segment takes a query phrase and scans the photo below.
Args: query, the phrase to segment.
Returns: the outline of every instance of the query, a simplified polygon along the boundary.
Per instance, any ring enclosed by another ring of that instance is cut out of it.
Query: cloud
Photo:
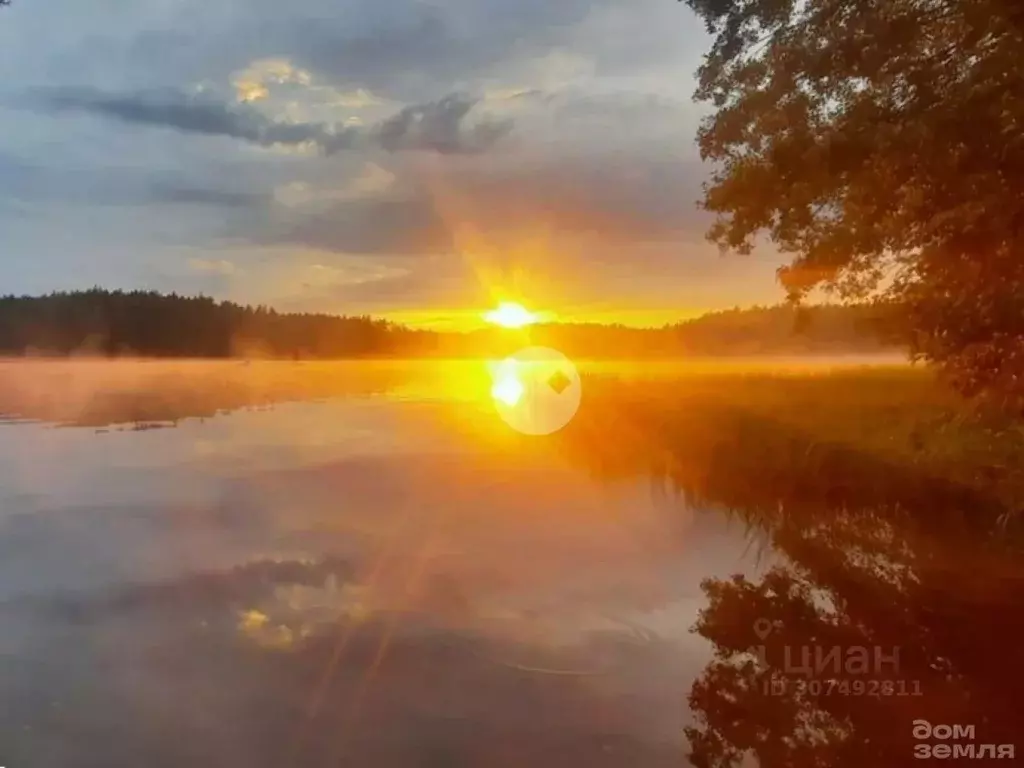
[[[309,86],[313,80],[310,73],[296,67],[286,58],[256,60],[243,70],[235,74],[232,80],[238,100],[244,102],[258,101],[269,97],[269,84],[296,84]]]
[[[485,90],[484,98],[489,101],[511,101],[523,99],[538,98],[544,98],[544,92],[538,88],[530,88],[511,86],[504,86]]]
[[[290,124],[275,121],[250,106],[228,104],[204,92],[189,94],[169,89],[123,95],[111,94],[88,88],[61,90],[44,96],[45,103],[56,111],[69,110],[86,112],[128,123],[172,128],[183,132],[236,138],[264,146],[279,144],[292,145],[318,141],[326,142],[333,139],[327,135],[324,126],[304,124]]]
[[[327,94],[329,103],[334,105],[352,109],[361,109],[369,107],[378,106],[384,103],[383,100],[376,96],[368,90],[363,88],[357,88],[351,91],[344,92],[328,87],[323,87]]]
[[[490,146],[511,132],[513,125],[511,119],[499,120],[485,119],[475,124],[467,134],[460,129],[464,121],[478,101],[461,95],[449,95],[434,103],[409,106],[382,122],[375,130],[376,143],[385,150],[392,151],[415,149],[429,149],[444,154],[460,153],[469,148],[482,149]]]
[[[278,57],[253,61],[248,66],[232,75],[231,80],[238,101],[246,103],[270,100],[272,91],[279,91],[292,97],[300,97],[311,106],[319,106],[360,110],[384,105],[385,101],[365,87],[358,87],[347,90],[340,90],[329,84],[315,83],[311,73],[294,65],[289,59]]]
[[[388,3],[355,2],[331,15],[319,12],[312,3],[300,0],[284,19],[279,12],[249,18],[242,23],[251,29],[252,39],[273,41],[306,69],[335,82],[355,82],[374,91],[405,98],[424,93],[438,95],[438,88],[446,88],[469,73],[492,67],[516,47],[526,48],[529,55],[538,32],[555,29],[548,22],[574,22],[585,16],[591,0],[561,0],[557,3],[523,0],[514,10],[503,9],[501,4],[462,0],[433,4],[404,0]]]
[[[382,156],[342,175],[328,166],[316,182],[305,176],[277,186],[269,214],[248,220],[240,237],[256,244],[298,247],[392,259],[405,255],[470,252],[482,244],[498,251],[524,239],[543,238],[552,244],[551,258],[565,259],[570,250],[584,248],[591,259],[621,258],[621,253],[654,253],[638,246],[665,243],[657,258],[675,248],[703,247],[708,218],[697,206],[706,172],[697,155],[680,140],[681,107],[669,99],[607,93],[600,96],[552,95],[531,91],[514,95],[517,138],[500,153],[443,156],[424,163],[412,156]],[[452,132],[444,120],[459,121],[459,109],[442,110],[443,120],[408,109],[377,126],[378,146],[398,150],[404,142],[429,143],[432,131],[444,137]],[[639,141],[622,141],[634,135]]]
[[[509,119],[497,121],[485,117],[467,127],[467,117],[480,100],[458,94],[449,95],[435,102],[408,106],[368,130],[354,125],[302,122],[286,122],[272,118],[248,103],[231,104],[204,90],[192,94],[170,89],[124,94],[109,94],[92,88],[54,90],[41,95],[41,101],[48,109],[80,111],[127,123],[171,128],[185,133],[230,137],[265,147],[298,147],[312,145],[328,155],[347,150],[380,148],[389,151],[431,151],[446,154],[472,153],[486,150],[509,133],[513,126]]]
[[[334,189],[295,183],[278,189],[276,215],[260,219],[244,235],[264,244],[287,244],[348,254],[404,255],[452,252],[468,248],[462,236],[470,231],[499,246],[538,232],[553,240],[598,243],[601,248],[627,248],[640,243],[701,243],[708,221],[696,204],[703,175],[701,165],[655,150],[605,156],[599,152],[570,155],[521,152],[509,155],[470,157],[437,169],[398,164],[390,172],[372,165],[349,184]]]
[[[269,96],[269,89],[264,83],[250,80],[238,80],[234,83],[236,88],[238,100],[245,103],[259,101]]]
[[[6,130],[0,143],[0,229],[11,243],[3,277],[8,285],[44,290],[67,273],[91,283],[227,289],[244,301],[265,260],[287,273],[302,254],[330,269],[357,262],[374,280],[345,282],[345,302],[365,296],[377,306],[468,302],[458,286],[478,282],[478,243],[489,259],[524,262],[558,282],[551,297],[614,272],[602,288],[616,296],[625,271],[679,292],[686,288],[664,277],[699,261],[712,274],[727,274],[731,264],[707,255],[702,240],[706,222],[694,207],[706,170],[695,161],[692,138],[700,114],[688,103],[694,70],[708,42],[698,19],[679,4],[660,0],[393,0],[294,0],[284,12],[280,0],[135,0],[96,0],[88,9],[76,0],[24,3],[0,30],[0,62],[20,76],[0,88],[0,110],[26,91],[36,100],[32,109],[3,109]],[[186,268],[188,256],[215,264],[223,260],[245,266],[243,275]],[[314,285],[342,280],[332,272],[304,277]],[[528,255],[514,247],[519,240],[539,243]],[[69,23],[54,26],[54,12]],[[165,249],[182,249],[172,261]]]

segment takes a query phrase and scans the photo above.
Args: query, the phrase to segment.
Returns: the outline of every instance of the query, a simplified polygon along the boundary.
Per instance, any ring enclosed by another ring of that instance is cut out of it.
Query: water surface
[[[679,766],[695,748],[712,765],[740,764],[811,765],[824,754],[838,765],[911,753],[893,734],[917,716],[972,717],[1002,739],[1007,725],[990,712],[1016,700],[987,669],[977,640],[955,622],[982,622],[993,632],[1016,620],[992,606],[1019,607],[1020,573],[1009,560],[985,558],[964,539],[952,558],[953,526],[932,530],[907,518],[907,503],[931,493],[963,508],[976,500],[870,463],[870,458],[836,453],[820,484],[782,479],[782,468],[755,478],[744,454],[706,443],[692,424],[680,445],[623,406],[587,397],[577,423],[558,439],[523,439],[509,433],[488,402],[486,371],[478,364],[140,363],[7,363],[0,384],[0,461],[1,759],[8,765],[375,766]],[[763,644],[777,669],[785,646],[901,646],[901,668],[882,675],[923,685],[921,696],[764,694],[747,650]],[[791,725],[794,733],[776,762],[764,759],[767,733]],[[716,440],[750,426],[715,421]],[[801,711],[814,713],[817,724],[797,735]],[[868,471],[874,484],[832,483]],[[763,619],[773,627],[766,640],[752,630]],[[932,504],[933,526],[944,512]],[[653,423],[667,427],[667,409]]]

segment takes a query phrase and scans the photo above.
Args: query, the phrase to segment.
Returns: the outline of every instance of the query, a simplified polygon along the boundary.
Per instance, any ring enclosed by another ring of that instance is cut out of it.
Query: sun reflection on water
[[[509,407],[514,407],[521,401],[526,389],[522,381],[521,366],[517,360],[511,358],[491,366],[491,375],[493,383],[491,389],[491,397]]]

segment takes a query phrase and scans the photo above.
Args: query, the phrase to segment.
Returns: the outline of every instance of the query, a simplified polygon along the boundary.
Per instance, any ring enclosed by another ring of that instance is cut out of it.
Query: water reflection
[[[108,427],[112,425],[175,425],[180,420],[210,418],[242,408],[258,408],[288,402],[306,402],[348,396],[360,397],[409,390],[415,395],[443,389],[438,385],[456,376],[460,386],[445,390],[449,397],[460,391],[471,392],[479,380],[478,365],[452,363],[441,368],[400,362],[316,363],[165,361],[74,361],[59,360],[42,362],[0,361],[0,412],[6,420],[36,420],[71,426]]]
[[[1012,647],[1024,598],[1019,537],[1005,526],[1005,509],[981,490],[923,474],[906,465],[895,466],[845,446],[821,444],[778,423],[728,408],[704,410],[699,414],[634,411],[627,439],[595,441],[608,425],[599,417],[578,425],[566,445],[588,447],[577,455],[617,474],[648,470],[666,475],[686,496],[717,507],[767,534],[781,561],[757,577],[708,578],[701,584],[707,599],[694,630],[714,644],[715,656],[691,688],[688,702],[699,723],[686,729],[694,766],[737,766],[753,759],[761,766],[905,765],[914,755],[913,720],[976,726],[978,744],[1013,744],[1022,732],[1024,657]],[[657,421],[658,429],[642,426],[644,418]]]
[[[9,765],[193,765],[668,766],[690,761],[699,766],[905,765],[913,758],[912,720],[976,725],[979,743],[1012,743],[1020,725],[1022,661],[1011,645],[1024,601],[1024,577],[1000,501],[976,486],[967,487],[837,444],[822,444],[787,425],[718,400],[685,410],[633,383],[589,382],[580,414],[556,439],[537,441],[505,431],[488,405],[488,381],[464,367],[429,371],[385,363],[365,369],[317,364],[187,367],[156,363],[150,368],[83,368],[63,401],[56,393],[70,369],[47,363],[34,390],[23,368],[0,383],[0,413],[90,428],[64,429],[19,422],[0,432],[0,613],[2,620],[0,756]],[[825,674],[832,689],[796,686],[786,653],[899,647],[899,668]],[[96,429],[160,421],[177,429],[96,433]],[[882,695],[889,680],[921,693]],[[855,693],[859,682],[878,682],[879,696]]]

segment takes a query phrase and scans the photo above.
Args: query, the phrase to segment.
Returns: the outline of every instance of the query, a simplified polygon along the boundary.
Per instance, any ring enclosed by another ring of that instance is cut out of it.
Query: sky
[[[0,293],[34,294],[95,286],[197,293],[284,310],[377,315],[425,327],[469,327],[499,301],[518,301],[558,319],[655,326],[712,310],[782,300],[775,276],[779,255],[762,248],[750,256],[723,255],[704,239],[709,217],[696,206],[707,173],[694,142],[703,107],[693,105],[694,75],[709,41],[701,23],[683,3],[668,0],[88,0],[19,0],[0,11],[0,70],[11,74],[0,85]]]

